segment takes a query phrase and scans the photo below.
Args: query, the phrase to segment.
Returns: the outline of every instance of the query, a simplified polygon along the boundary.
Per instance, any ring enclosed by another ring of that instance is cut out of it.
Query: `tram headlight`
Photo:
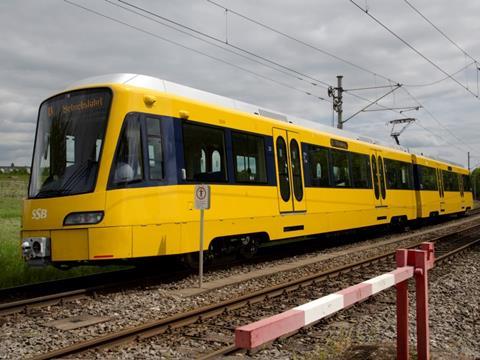
[[[104,211],[96,211],[92,212],[81,212],[71,213],[66,216],[64,220],[63,225],[75,225],[92,224],[96,224],[102,221],[104,215]]]

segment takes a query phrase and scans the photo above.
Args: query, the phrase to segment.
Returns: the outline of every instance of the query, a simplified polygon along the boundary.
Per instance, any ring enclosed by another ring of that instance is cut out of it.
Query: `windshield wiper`
[[[70,191],[74,190],[78,183],[80,183],[90,172],[94,166],[98,163],[92,160],[88,160],[78,165],[74,172],[70,175],[68,179],[64,182],[63,187],[66,191]]]
[[[66,193],[64,190],[58,189],[46,189],[44,190],[40,190],[35,196],[35,198],[49,197],[58,195],[62,195]]]

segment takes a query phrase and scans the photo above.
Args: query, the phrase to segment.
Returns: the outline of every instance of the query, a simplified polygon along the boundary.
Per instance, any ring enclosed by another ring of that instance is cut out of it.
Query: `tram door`
[[[281,213],[294,212],[306,212],[306,205],[304,197],[303,178],[303,174],[300,144],[297,133],[281,129],[274,128],[273,133],[275,152],[279,210]]]
[[[416,212],[416,217],[421,219],[422,215],[422,198],[420,192],[420,186],[418,177],[414,180],[415,186],[414,185],[415,190],[415,194]],[[412,161],[414,169],[415,170],[416,167],[417,171],[413,172],[418,172],[418,165],[417,159],[416,155],[412,154]]]
[[[440,213],[445,212],[445,207],[444,188],[443,179],[442,170],[441,170],[437,168],[436,170],[437,174],[437,181],[439,194],[440,208]]]
[[[461,208],[464,209],[465,209],[465,202],[464,191],[464,187],[463,176],[457,174],[459,184],[459,188],[461,197]]]
[[[387,195],[386,185],[385,178],[385,174],[384,163],[382,155],[380,151],[375,151],[371,157],[372,171],[374,189],[375,201],[375,208],[388,208]]]

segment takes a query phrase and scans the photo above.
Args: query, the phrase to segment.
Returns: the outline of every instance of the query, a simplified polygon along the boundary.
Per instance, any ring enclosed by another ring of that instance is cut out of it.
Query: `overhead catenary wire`
[[[403,86],[410,87],[426,87],[438,84],[439,83],[449,79],[450,77],[451,76],[447,76],[437,80],[429,83],[413,84],[406,84]],[[463,66],[463,67],[452,73],[450,75],[455,76],[469,67],[477,63],[471,62],[467,64]],[[477,72],[477,79],[478,77],[478,70]],[[477,93],[478,95],[478,90]]]
[[[307,95],[312,96],[320,100],[330,102],[330,101],[321,97],[318,97],[305,90],[297,88],[288,84],[283,83],[253,71],[249,70],[227,61],[195,49],[193,49],[187,46],[176,42],[158,35],[150,31],[148,31],[137,26],[132,25],[125,22],[106,15],[94,10],[72,2],[73,1],[65,0],[64,1],[69,4],[81,8],[92,13],[128,27],[134,30],[139,31],[167,42],[181,47],[212,59],[234,67],[242,71],[244,71],[253,75],[260,78],[276,84],[302,93]],[[360,99],[371,102],[371,100],[362,97],[352,93],[348,94]],[[436,136],[439,137],[437,134],[431,133]],[[381,107],[378,103],[377,105]]]
[[[453,147],[463,153],[464,149],[461,148],[457,145],[451,142],[444,137],[434,132],[420,123],[423,122],[419,119],[415,119],[417,120],[413,124],[418,126],[418,127],[434,136],[436,138],[441,139],[444,143]],[[390,111],[394,113],[399,114],[405,117],[402,112],[397,109],[393,108],[389,108],[385,106],[378,103],[376,103],[377,106],[384,108],[384,110]],[[435,118],[432,113],[431,115],[435,120]],[[442,128],[443,130],[447,130],[448,129]],[[416,146],[419,147],[421,146]]]
[[[252,17],[235,10],[229,7],[223,5],[213,0],[205,0],[209,3],[241,18],[284,37],[300,44],[323,54],[344,63],[364,72],[368,73],[374,76],[395,84],[400,83],[386,76],[374,71],[335,54],[333,52],[320,48],[320,47],[307,42],[274,27]],[[463,66],[462,68],[454,73],[457,73],[465,69]],[[444,79],[434,81],[437,82],[444,81]],[[415,86],[422,86],[422,84],[418,84]],[[429,86],[428,82],[425,86]]]
[[[435,137],[441,139],[444,143],[449,145],[453,147],[463,153],[465,150],[461,148],[457,145],[451,142],[444,137],[440,135],[433,132],[433,131],[421,124],[421,120],[417,119],[417,121],[413,124],[415,124],[425,131],[429,133]],[[400,115],[404,116],[402,112],[398,109],[387,107],[377,102],[375,105],[382,108],[386,111],[390,111]],[[362,99],[367,101],[371,101],[356,94],[351,93],[347,93],[347,95],[351,95]],[[410,95],[419,105],[417,106],[423,107],[414,96],[410,94]],[[430,116],[438,122],[434,115],[430,113]],[[440,128],[443,130],[448,131],[447,129],[441,126]],[[404,92],[407,90],[403,88]]]
[[[401,85],[397,85],[397,86],[385,94],[373,101],[372,102],[353,114],[346,119],[341,122],[344,123],[345,123],[361,112],[365,111],[367,108],[375,104],[379,101],[395,91],[399,88],[401,87]]]
[[[124,0],[118,0],[119,2],[141,11],[146,14],[148,14],[165,21],[216,41],[218,43],[225,44],[222,40],[214,37],[191,27],[190,27],[146,9],[130,3]],[[172,27],[131,9],[126,8],[118,4],[113,4],[126,10],[171,28]],[[314,78],[309,75],[302,73],[280,65],[282,67],[296,73],[319,82],[326,85],[330,84]],[[377,103],[379,99],[373,101],[357,95],[351,94],[352,96],[370,103],[367,107]],[[236,49],[265,60],[265,58],[256,55],[247,50],[241,49],[241,48],[231,44],[226,44]],[[384,85],[386,86],[366,87],[365,88],[349,89],[344,91],[352,91],[378,88],[393,87],[390,85]],[[187,34],[199,40],[205,41],[206,40],[190,34],[186,33]],[[222,48],[220,49],[228,50],[221,46],[207,42],[212,45]],[[267,60],[271,63],[278,65],[275,61]],[[185,34],[185,32],[173,27],[174,30],[177,30]],[[234,52],[234,54],[244,57],[240,54]],[[304,79],[294,76],[299,80],[303,80]],[[224,11],[230,11],[230,9],[225,8]],[[109,0],[104,0],[109,3],[113,3]],[[391,91],[387,93],[387,95],[392,92]],[[400,84],[396,84],[398,87]],[[264,65],[266,64],[260,63]]]
[[[145,13],[158,18],[195,33],[203,36],[214,41],[224,44],[237,50],[258,58],[264,61],[296,74],[303,77],[307,78],[316,82],[317,83],[310,83],[315,86],[319,83],[328,86],[332,86],[329,83],[306,74],[292,68],[284,65],[248,50],[245,49],[231,43],[226,42],[214,36],[205,33],[199,30],[168,18],[150,10],[141,7],[123,0],[118,0],[119,2],[141,11]]]
[[[235,68],[239,69],[268,80],[280,85],[296,90],[308,95],[316,97],[310,93],[305,91],[277,81],[256,73],[238,66],[219,58],[204,53],[200,51],[186,46],[165,38],[146,30],[140,28],[96,11],[68,0],[63,0],[69,4],[75,6],[92,13],[128,27],[134,30],[136,30],[149,35],[189,50],[193,51],[198,54],[206,56],[210,58],[235,67]],[[356,94],[350,93],[349,95],[368,102],[372,104],[375,103],[381,107],[381,105],[377,103],[378,99],[373,102],[371,100]],[[118,6],[118,4],[115,4],[108,0],[104,0],[107,2],[114,5]],[[318,99],[330,102],[331,101],[318,97]],[[136,14],[145,17],[143,14],[138,14],[137,12],[133,12]],[[124,10],[126,8],[121,6]]]
[[[91,13],[127,27],[133,30],[138,31],[161,40],[180,47],[211,59],[233,67],[239,70],[249,73],[254,76],[263,79],[281,86],[301,93],[305,95],[311,96],[319,100],[331,103],[331,101],[322,97],[313,94],[304,90],[268,77],[237,65],[223,59],[211,55],[196,49],[192,48],[169,39],[152,32],[130,24],[97,11],[69,0],[64,0],[64,2],[70,5],[84,10]]]
[[[418,120],[413,123],[413,124],[418,126],[423,129],[423,130],[428,132],[434,136],[434,137],[439,138],[445,141],[446,144],[456,148],[458,150],[464,153],[464,149],[461,148],[455,144],[452,143],[448,141],[443,137],[439,136],[439,135],[434,133],[433,131],[426,127],[421,124]]]
[[[133,9],[129,7],[124,6],[116,2],[109,0],[103,0],[107,3],[139,16],[173,30],[193,38],[204,43],[240,57],[258,64],[270,69],[276,71],[285,75],[293,78],[297,80],[304,81],[311,85],[312,83],[292,73],[270,65],[251,57],[245,55],[229,48],[221,45],[217,42],[213,42],[206,39],[202,37],[183,30],[164,22],[146,15]],[[322,87],[324,85],[317,85]],[[328,88],[325,85],[324,88]],[[223,42],[220,43],[224,44]]]
[[[450,74],[438,65],[408,42],[401,37],[382,22],[379,19],[372,15],[370,11],[366,10],[359,5],[353,0],[348,0],[353,4],[359,9],[372,19],[379,25],[396,38],[409,48],[439,71],[452,80],[468,92],[477,99],[479,99],[479,97],[467,87],[457,80],[454,76]]]
[[[230,13],[259,26],[305,46],[335,59],[374,76],[374,78],[381,78],[391,83],[400,83],[386,76],[364,67],[334,54],[315,45],[311,44],[285,32],[275,28],[260,21],[233,9],[218,3],[217,1],[211,0],[205,0],[209,3],[224,10],[228,10]],[[429,83],[421,84],[414,84],[411,86],[430,86],[451,78],[469,66],[470,64],[454,72],[453,75],[445,72],[446,77],[434,81]],[[350,95],[363,100],[371,102],[372,101],[350,92],[345,92],[346,95]],[[407,94],[423,108],[425,108],[425,106],[421,104],[417,98],[410,93]],[[470,91],[471,94],[477,98],[480,93],[477,89],[477,95]],[[448,132],[450,132],[440,122],[439,124],[442,128]],[[405,90],[408,85],[401,87]],[[430,117],[434,115],[430,113]],[[478,79],[477,81],[477,88],[478,86]],[[459,83],[462,87],[464,86],[460,83]],[[455,139],[459,139],[456,136]],[[357,5],[357,7],[362,8]],[[439,120],[434,117],[438,121]]]
[[[197,33],[207,37],[218,42],[224,42],[220,39],[216,38],[197,30],[179,23],[160,15],[135,5],[131,4],[124,0],[117,0],[120,2],[126,4],[139,10],[152,15],[159,18]],[[264,58],[246,50],[231,44],[227,44],[236,49],[257,57],[288,70],[293,71],[291,69],[269,59]],[[264,25],[260,23],[235,11],[228,8],[222,6],[215,2],[211,0],[206,0],[209,2],[224,9],[224,11],[228,11],[236,15],[250,20],[259,25]],[[293,72],[303,76],[314,80],[324,84],[328,86],[328,83],[322,81],[314,78],[306,74],[301,73],[295,70]],[[394,82],[394,81],[376,73],[372,72],[376,76],[382,77],[390,82]],[[429,113],[431,117],[432,117],[442,126],[438,121],[433,115],[434,114]],[[281,34],[288,37],[293,38],[289,35],[282,32]],[[443,128],[451,134],[453,134],[449,129]],[[409,93],[409,95],[413,98],[418,102],[418,100]],[[452,78],[450,74],[446,73],[447,77]],[[454,137],[462,143],[461,139],[460,141],[454,134]],[[273,28],[266,26],[272,31]],[[372,103],[376,103],[376,101],[369,101]],[[420,104],[422,107],[424,106]]]
[[[380,100],[372,101],[357,94],[351,93],[345,93],[355,97],[369,102],[383,109],[382,111],[391,111],[397,114],[404,116],[402,110],[400,110],[404,108],[397,108],[387,107],[377,102]],[[420,127],[434,136],[442,140],[446,143],[454,147],[464,153],[464,150],[457,146],[438,134],[436,134],[424,126],[419,124],[418,118],[416,123],[420,126]],[[438,119],[430,112],[426,108],[428,115],[438,123],[440,128],[445,131],[450,133],[453,137],[461,143],[464,143],[440,123]],[[409,107],[406,109],[413,109],[417,110],[424,107],[412,94],[402,87],[404,91],[406,91],[409,96],[417,103],[417,106]],[[371,110],[363,109],[362,112],[373,111],[381,111],[380,109],[373,109]]]
[[[443,31],[430,20],[421,12],[412,3],[407,0],[403,0],[407,5],[419,15],[436,30],[445,38],[459,50],[467,57],[471,59],[475,63],[479,62],[464,49],[453,40]]]
[[[423,108],[423,109],[429,116],[431,118],[438,124],[440,128],[441,128],[447,132],[453,137],[461,144],[470,149],[470,150],[475,152],[475,150],[469,145],[464,143],[464,141],[459,138],[456,134],[449,129],[443,126],[443,125],[438,119],[428,108],[424,107]],[[416,101],[419,106],[421,106],[421,104],[408,90],[404,88],[403,90],[415,101]]]
[[[404,113],[403,112],[416,110],[417,112],[420,108],[420,106],[413,106],[409,107],[392,107],[384,109],[372,109],[364,110],[364,112],[372,112],[390,110],[399,110],[400,113]]]
[[[385,88],[392,88],[392,85],[383,85],[381,86],[363,87],[359,88],[343,89],[343,92],[349,92],[356,91],[369,90]],[[396,86],[399,86],[401,84],[396,84]]]
[[[259,26],[269,30],[293,41],[303,45],[323,54],[349,65],[360,70],[368,73],[372,75],[377,76],[385,80],[390,82],[397,83],[397,82],[381,74],[375,72],[365,67],[355,63],[349,60],[339,56],[331,52],[293,36],[273,27],[253,18],[218,3],[218,2],[211,0],[205,0],[213,5],[225,10],[227,10],[232,14],[244,19]]]
[[[184,31],[167,24],[163,23],[156,19],[153,19],[145,15],[134,10],[113,2],[109,0],[104,0],[108,3],[117,7],[118,7],[142,17],[150,20],[172,29],[206,43],[246,59],[260,64],[272,69],[280,72],[286,75],[290,75],[294,77],[299,80],[303,80],[293,75],[283,71],[283,70],[271,67],[268,65],[251,58],[245,56],[229,49],[208,41],[200,37]],[[318,97],[310,92],[300,89],[294,88],[295,90],[300,91],[306,94],[328,102],[332,102],[331,101],[322,97]],[[372,100],[358,95],[357,94],[349,93],[349,95],[367,102],[372,103]],[[248,72],[249,72],[262,77],[262,78],[267,79],[281,85],[290,87],[290,86],[250,71],[249,69]],[[127,24],[116,19],[110,18],[110,20],[120,23],[129,27],[133,27],[129,24]],[[103,15],[91,9],[87,9],[90,11],[95,13],[98,15],[103,16]],[[148,34],[153,35],[151,33],[142,29],[135,29],[140,31],[150,33]],[[72,4],[87,10],[86,8],[80,5],[72,3]],[[71,3],[69,0],[65,2]],[[170,39],[166,41],[171,42]],[[184,44],[180,46],[185,47]],[[197,49],[194,51],[198,53]],[[217,57],[213,59],[218,60]],[[220,61],[225,62],[224,59]],[[167,39],[161,38],[163,40]],[[239,67],[235,65],[235,67]],[[242,70],[243,68],[239,69]],[[380,106],[379,104],[376,105]]]
[[[475,63],[476,71],[477,69],[476,74],[476,82],[477,92],[477,96],[480,95],[479,92],[479,73],[480,69],[477,63]]]
[[[118,0],[119,2],[141,11],[146,14],[148,14],[160,19],[198,34],[222,44],[226,43],[222,40],[186,25],[185,25],[149,10],[130,3],[124,0]],[[315,78],[307,74],[299,72],[276,62],[253,53],[232,44],[226,44],[227,45],[235,49],[256,57],[295,73],[302,76],[329,86],[329,84],[321,80]],[[384,86],[380,86],[351,89],[347,89],[344,91],[352,91],[379,88],[392,87],[392,85],[386,85]],[[370,103],[367,107],[375,103],[379,100],[372,100],[352,94],[351,95],[355,97],[361,99]],[[218,4],[211,1],[207,0],[215,5],[219,6],[226,11],[239,15],[236,11],[223,7]],[[153,19],[130,9],[120,6],[122,8],[149,19],[155,21],[155,19]],[[374,75],[382,77],[384,76],[373,73]],[[390,82],[394,81],[384,77]],[[203,39],[193,36],[198,39],[204,41]],[[113,3],[109,0],[104,0],[110,3]],[[301,78],[295,77],[299,80],[304,80]],[[223,46],[219,48],[226,50]],[[363,110],[361,110],[356,113],[357,114]],[[401,85],[397,83],[396,86]],[[391,91],[387,93],[388,95]],[[162,23],[160,24],[167,25]],[[177,30],[176,28],[172,28]],[[180,31],[184,33],[186,32]],[[284,34],[288,36],[290,35]],[[240,55],[240,54],[234,53]]]
[[[401,109],[394,108],[385,106],[381,104],[376,101],[372,101],[357,94],[351,93],[345,93],[348,95],[373,103],[384,111],[390,111],[405,117]],[[444,137],[440,135],[435,133],[421,124],[419,118],[415,123],[425,131],[429,132],[431,134],[435,137],[440,139],[449,145],[455,148],[463,153],[466,150],[461,148],[457,145],[449,141]],[[464,142],[461,140],[454,134],[448,129],[443,126],[435,116],[431,112],[426,109],[430,117],[438,123],[439,128],[447,132],[462,144]],[[410,108],[417,110],[421,108],[425,109],[425,107],[410,93],[406,89],[402,87],[402,88],[418,105]],[[378,109],[368,110],[364,109],[363,112],[372,111],[381,111]],[[470,146],[470,149],[474,150]]]

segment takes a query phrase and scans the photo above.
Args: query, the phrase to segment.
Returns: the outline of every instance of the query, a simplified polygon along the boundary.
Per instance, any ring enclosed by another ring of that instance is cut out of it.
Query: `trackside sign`
[[[195,209],[201,210],[210,208],[210,186],[208,185],[201,184],[199,185],[195,185],[194,194],[194,205]]]

